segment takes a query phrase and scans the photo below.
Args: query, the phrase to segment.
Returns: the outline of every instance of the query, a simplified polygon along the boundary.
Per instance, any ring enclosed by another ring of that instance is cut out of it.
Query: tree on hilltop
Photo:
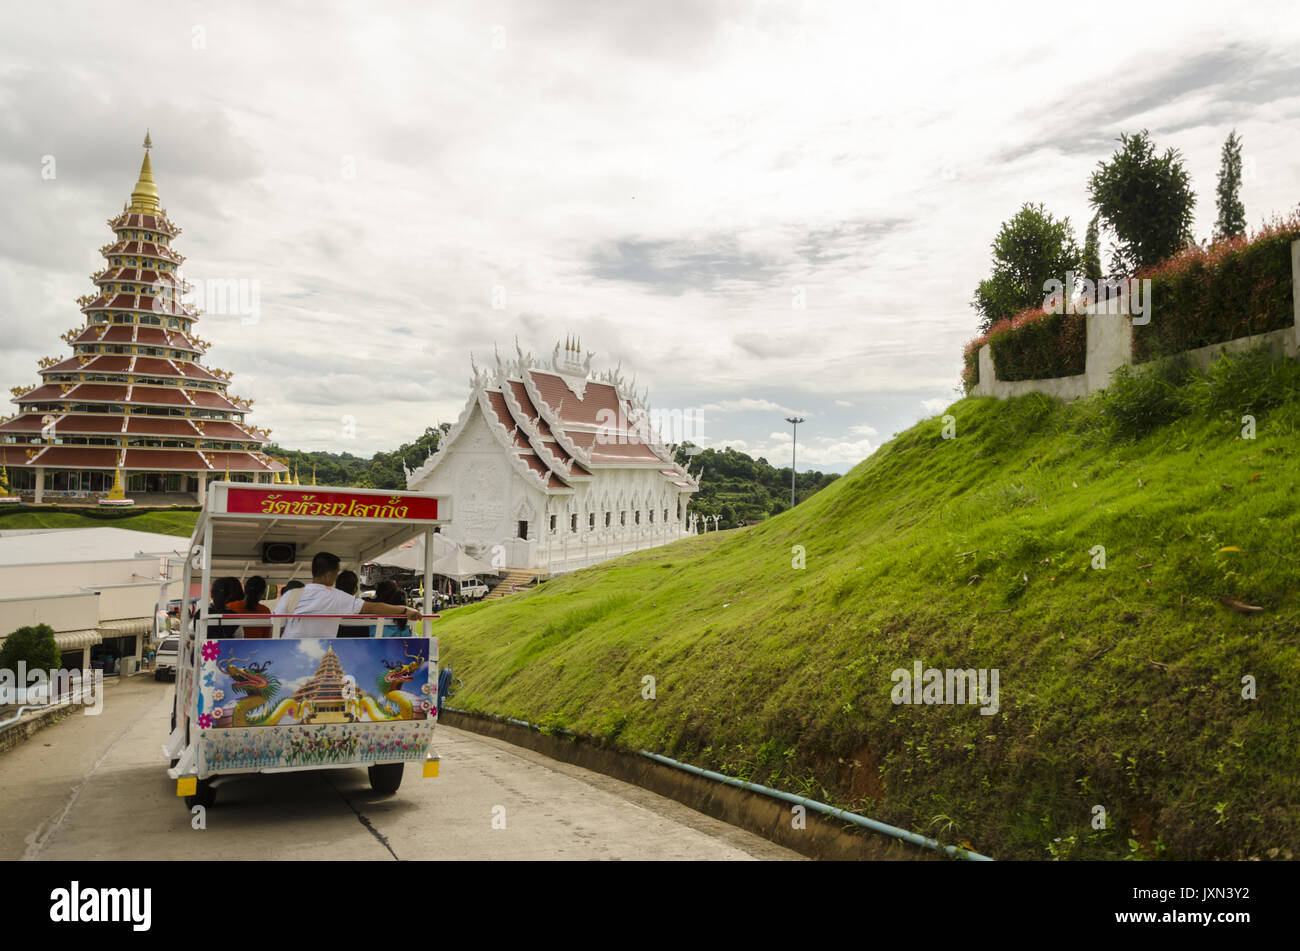
[[[1234,129],[1227,138],[1222,148],[1217,190],[1217,205],[1218,215],[1215,226],[1214,240],[1244,236],[1246,230],[1245,211],[1239,196],[1242,177],[1242,163],[1241,140]]]
[[[1099,162],[1089,181],[1090,202],[1115,233],[1119,241],[1113,249],[1112,265],[1117,272],[1130,273],[1152,266],[1180,251],[1192,237],[1193,213],[1196,201],[1180,152],[1171,147],[1158,157],[1147,130],[1134,134],[1120,134],[1121,146],[1108,162]]]
[[[996,322],[1042,302],[1045,296],[1044,285],[1051,280],[1065,281],[1065,271],[1080,269],[1080,255],[1068,216],[1058,221],[1041,204],[1025,203],[1013,218],[1003,223],[991,246],[993,254],[993,271],[989,278],[978,284],[971,304],[981,316],[981,331],[986,331]]]

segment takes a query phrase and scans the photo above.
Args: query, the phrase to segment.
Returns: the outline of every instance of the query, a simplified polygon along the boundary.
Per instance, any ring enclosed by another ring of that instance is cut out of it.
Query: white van
[[[166,637],[159,645],[155,655],[155,680],[161,680],[165,674],[174,681],[176,674],[179,651],[179,636]]]

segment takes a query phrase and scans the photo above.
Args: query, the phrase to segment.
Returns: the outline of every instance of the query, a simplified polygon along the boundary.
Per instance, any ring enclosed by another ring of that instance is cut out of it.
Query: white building
[[[688,536],[686,506],[699,484],[673,458],[649,424],[650,416],[644,396],[638,396],[617,369],[592,377],[592,354],[557,344],[548,366],[517,349],[518,359],[503,362],[498,354],[494,372],[472,364],[471,392],[460,418],[435,453],[419,469],[407,473],[408,489],[449,495],[455,500],[451,524],[441,530],[444,537],[498,568],[556,574]]]
[[[144,644],[152,638],[158,601],[180,598],[181,580],[176,565],[181,564],[190,544],[187,538],[106,527],[78,529],[43,529],[0,532],[0,643],[16,629],[45,623],[52,627],[65,667],[90,668],[92,648],[102,644],[114,657],[131,659],[128,668],[138,664]]]

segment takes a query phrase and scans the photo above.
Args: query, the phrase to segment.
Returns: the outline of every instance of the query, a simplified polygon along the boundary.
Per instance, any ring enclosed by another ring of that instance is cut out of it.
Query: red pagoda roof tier
[[[176,470],[203,471],[209,469],[201,453],[194,450],[166,449],[140,449],[128,448],[126,452],[125,469]]]
[[[226,421],[216,420],[198,421],[205,423],[202,432],[203,439],[230,440],[256,440],[260,445],[262,441],[260,437],[253,434],[236,424]]]
[[[187,438],[191,439],[200,438],[200,434],[189,420],[176,418],[160,417],[138,414],[127,416],[127,425],[126,432],[130,435],[155,435]]]
[[[127,401],[129,386],[120,384],[102,384],[82,383],[76,385],[65,395],[65,399],[80,401],[86,400],[95,402],[114,401]]]
[[[112,219],[109,223],[111,228],[134,228],[147,230],[160,231],[173,237],[182,232],[165,217],[148,214],[127,213]]]
[[[59,435],[77,433],[100,434],[117,434],[122,432],[126,417],[122,416],[86,414],[68,414],[58,418],[54,426],[54,431]]]
[[[228,468],[233,471],[256,471],[261,472],[286,471],[284,465],[263,461],[250,452],[214,451],[205,450],[204,454],[211,464],[212,470],[220,470]]]
[[[187,391],[195,405],[202,408],[210,408],[245,412],[246,410],[225,397],[214,392],[204,391]]]
[[[61,386],[56,384],[46,384],[37,387],[22,396],[15,397],[11,402],[22,403],[36,401],[62,400],[67,398]],[[63,384],[75,389],[75,384]]]
[[[117,468],[120,450],[112,448],[55,446],[46,448],[24,463],[28,466],[40,466],[66,468]]]
[[[131,388],[130,400],[134,403],[154,405],[187,406],[194,405],[194,400],[187,398],[188,392],[180,388],[171,388],[152,386],[142,386],[136,385]]]
[[[95,283],[99,285],[112,282],[132,282],[165,285],[172,287],[180,287],[182,283],[176,272],[137,268],[122,266],[111,266],[95,277]]]

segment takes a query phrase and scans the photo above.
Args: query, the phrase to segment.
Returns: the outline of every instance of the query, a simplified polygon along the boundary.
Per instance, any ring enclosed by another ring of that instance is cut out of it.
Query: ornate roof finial
[[[155,214],[159,212],[161,208],[156,185],[153,176],[149,151],[152,147],[151,138],[147,130],[143,146],[146,151],[142,164],[138,180],[134,189],[131,194],[128,210]]]

